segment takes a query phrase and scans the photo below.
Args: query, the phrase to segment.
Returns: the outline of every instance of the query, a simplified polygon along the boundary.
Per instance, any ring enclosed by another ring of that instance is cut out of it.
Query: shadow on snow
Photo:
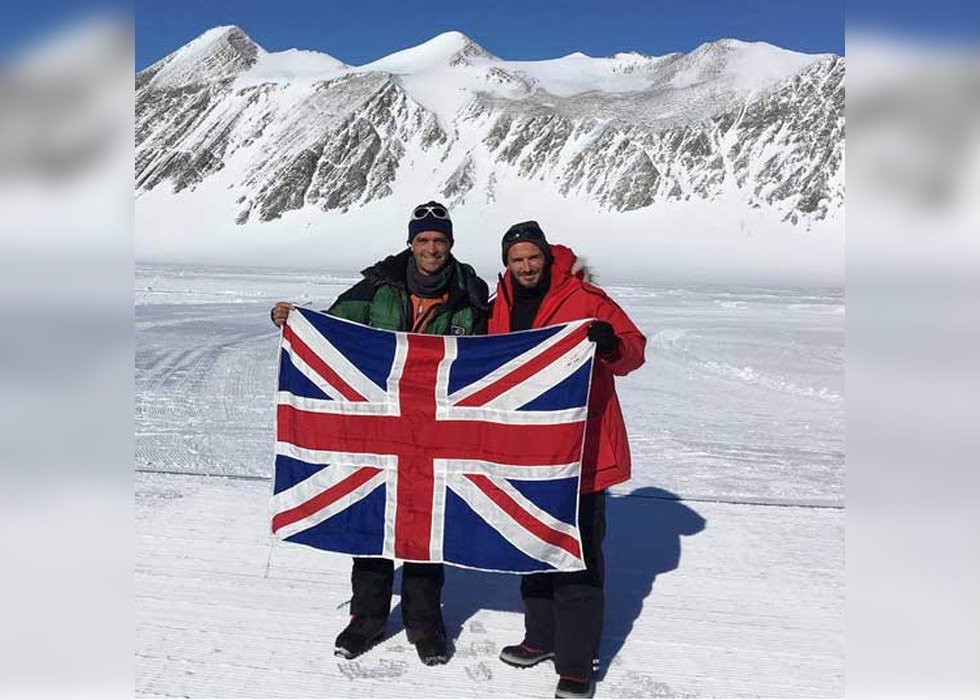
[[[604,542],[606,608],[597,679],[602,679],[611,662],[623,647],[641,613],[658,575],[679,568],[681,556],[681,537],[696,534],[704,529],[706,522],[698,513],[680,501],[677,495],[657,487],[641,487],[624,496],[609,495],[606,508],[607,532]],[[475,571],[447,566],[443,598],[443,613],[448,635],[454,639],[458,638],[465,623],[479,611],[486,609],[518,613],[524,613],[519,591],[519,579],[517,575]],[[389,635],[397,634],[402,628],[400,602],[389,616]],[[400,591],[400,567],[394,588]],[[516,638],[508,643],[519,643],[521,639]]]

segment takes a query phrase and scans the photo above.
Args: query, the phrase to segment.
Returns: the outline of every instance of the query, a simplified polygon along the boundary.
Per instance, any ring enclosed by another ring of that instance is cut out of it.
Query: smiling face
[[[507,252],[507,267],[516,282],[522,286],[528,288],[533,287],[540,282],[545,269],[546,260],[542,251],[537,245],[527,242],[520,242],[511,246]]]
[[[414,236],[410,244],[410,248],[418,270],[424,275],[430,275],[437,274],[447,264],[452,244],[446,234],[436,231],[422,231]]]

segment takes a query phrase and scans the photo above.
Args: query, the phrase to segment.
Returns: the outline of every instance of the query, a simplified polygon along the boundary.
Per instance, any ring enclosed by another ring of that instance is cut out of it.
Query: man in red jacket
[[[570,248],[549,244],[537,222],[531,221],[513,225],[502,237],[502,257],[507,270],[499,279],[488,328],[490,334],[519,331],[588,318],[596,319],[589,327],[588,336],[596,345],[580,484],[579,523],[587,569],[583,571],[522,575],[521,592],[525,608],[525,637],[521,644],[504,647],[499,658],[511,666],[528,667],[551,658],[560,677],[555,697],[572,698],[594,696],[594,662],[602,632],[604,564],[601,545],[605,532],[605,488],[630,479],[630,456],[626,431],[614,383],[614,376],[623,376],[643,365],[646,339],[625,313],[603,290],[587,282],[585,271]]]

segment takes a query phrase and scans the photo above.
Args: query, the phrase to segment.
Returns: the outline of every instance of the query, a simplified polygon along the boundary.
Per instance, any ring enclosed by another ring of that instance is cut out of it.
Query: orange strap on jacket
[[[440,297],[430,298],[422,297],[412,294],[410,298],[412,303],[413,315],[411,331],[417,333],[423,332],[428,323],[431,319],[436,309],[447,301],[448,297],[448,292]]]

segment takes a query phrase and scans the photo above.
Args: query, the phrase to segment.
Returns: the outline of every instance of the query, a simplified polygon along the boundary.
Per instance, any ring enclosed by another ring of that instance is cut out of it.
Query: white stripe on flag
[[[338,350],[299,312],[288,316],[287,323],[301,340],[314,352],[337,374],[355,390],[369,401],[380,403],[386,401],[387,397],[385,391],[366,376]]]
[[[331,465],[291,488],[273,496],[273,508],[277,514],[302,504],[348,477],[359,470],[335,465]],[[277,538],[285,539],[320,523],[348,508],[369,495],[379,486],[385,483],[385,473],[383,470],[349,493],[310,515],[280,528],[275,533]]]
[[[485,521],[507,539],[510,544],[531,558],[548,564],[560,570],[581,570],[585,568],[584,561],[561,548],[546,542],[534,535],[514,520],[464,475],[447,475],[447,484],[456,493]],[[543,513],[545,518],[537,518],[554,529],[564,532],[578,540],[575,528],[556,519],[535,506],[535,513]],[[496,486],[503,488],[501,481],[493,480]]]
[[[591,341],[584,339],[557,359],[515,386],[486,403],[483,407],[504,410],[517,410],[559,384],[588,362],[593,355],[594,345]]]
[[[387,383],[387,392],[385,400],[390,410],[390,415],[398,415],[400,410],[400,391],[399,387],[408,353],[408,338],[406,333],[399,331],[396,335],[396,343],[395,352]]]
[[[398,474],[397,469],[388,469],[386,472],[386,497],[385,510],[384,539],[382,553],[385,558],[391,559],[395,559],[395,526],[397,511],[397,502]]]
[[[430,535],[429,556],[432,561],[443,561],[443,549],[445,522],[446,488],[446,480],[447,476],[443,460],[433,459],[433,502]]]
[[[559,479],[579,476],[580,461],[567,464],[532,466],[519,466],[496,463],[486,461],[457,459],[453,460],[440,460],[434,460],[439,469],[451,474],[465,474],[484,475],[492,479],[512,479],[530,481]]]
[[[445,408],[451,405],[447,394],[449,383],[449,378],[453,363],[456,359],[458,349],[457,338],[450,336],[444,339],[444,345],[445,347],[444,356],[438,368],[436,386],[436,404],[437,418],[441,418],[441,414]]]
[[[457,403],[483,389],[522,366],[535,357],[545,352],[573,332],[582,325],[585,321],[569,323],[561,330],[524,353],[514,358],[492,372],[478,380],[458,390],[449,396],[448,400],[452,403]],[[518,333],[525,333],[534,331],[522,331]]]
[[[290,342],[283,336],[282,343],[282,347],[287,353],[294,368],[302,374],[328,396],[337,401],[346,401],[346,399],[337,388],[325,380],[322,376],[306,363],[306,361],[295,352]]]
[[[352,467],[370,466],[388,470],[393,470],[397,468],[397,455],[392,455],[361,453],[352,453],[307,449],[288,442],[276,441],[275,454],[286,456],[312,464],[337,465]]]
[[[587,407],[564,409],[549,411],[518,411],[496,408],[464,406],[437,406],[437,419],[449,421],[481,421],[494,422],[507,425],[551,425],[572,423],[587,420]]]
[[[327,400],[307,397],[295,394],[288,391],[279,391],[277,395],[277,402],[281,405],[287,405],[306,412],[340,415],[358,415],[391,416],[398,415],[397,406],[386,403],[360,402],[351,402],[342,397],[338,400]]]

